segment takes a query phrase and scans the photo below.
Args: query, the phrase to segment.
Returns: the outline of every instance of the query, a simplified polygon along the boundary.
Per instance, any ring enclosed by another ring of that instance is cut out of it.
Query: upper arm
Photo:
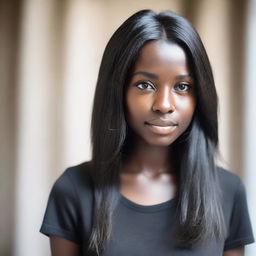
[[[228,251],[224,251],[223,256],[244,256],[244,246],[238,248],[227,250]]]
[[[254,240],[249,214],[247,203],[245,187],[240,178],[237,183],[235,192],[233,200],[232,209],[229,221],[227,225],[228,227],[228,231],[227,236],[225,241],[224,250],[227,251],[242,247],[246,245],[254,242]],[[242,255],[240,254],[229,254],[232,255]]]
[[[83,228],[79,221],[80,212],[80,208],[78,204],[78,196],[76,193],[75,186],[72,182],[70,177],[67,171],[57,179],[53,186],[49,197],[48,202],[40,232],[48,236],[50,235],[64,238],[69,241],[79,244],[82,240],[82,236]]]
[[[56,236],[50,235],[50,243],[52,256],[79,256],[80,254],[80,246],[77,244],[66,239]]]

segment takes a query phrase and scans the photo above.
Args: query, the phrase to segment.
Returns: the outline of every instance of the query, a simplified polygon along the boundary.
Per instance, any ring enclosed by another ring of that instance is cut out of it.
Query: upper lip
[[[169,119],[164,119],[158,118],[160,119],[156,119],[144,122],[147,124],[159,126],[175,126],[179,125],[174,121]]]

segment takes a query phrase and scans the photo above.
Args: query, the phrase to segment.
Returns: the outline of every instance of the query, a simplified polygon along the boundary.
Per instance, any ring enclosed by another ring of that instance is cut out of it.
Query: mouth
[[[153,133],[163,135],[167,135],[173,131],[175,130],[178,125],[179,124],[154,124],[147,122],[145,122],[145,124]]]
[[[178,122],[177,124],[175,121],[164,119],[155,119],[151,121],[147,121],[143,123],[146,125],[149,125],[163,127],[178,126]]]
[[[160,127],[168,127],[177,126],[177,124],[156,124],[145,122],[145,125],[155,126]]]

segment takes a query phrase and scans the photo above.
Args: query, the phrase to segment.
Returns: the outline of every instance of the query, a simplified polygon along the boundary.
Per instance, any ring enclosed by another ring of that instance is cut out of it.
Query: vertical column
[[[56,5],[58,1],[47,0],[43,1],[28,0],[23,3],[20,50],[19,71],[17,95],[18,101],[16,112],[17,112],[17,143],[16,184],[16,205],[15,216],[16,220],[15,227],[15,255],[40,256],[49,255],[49,246],[48,239],[44,239],[39,230],[41,224],[46,201],[53,178],[57,174],[59,160],[61,153],[59,142],[61,137],[59,123],[61,122],[58,120],[62,94],[60,84],[60,76],[61,64],[59,56],[61,49],[61,42],[60,38],[61,28],[58,23],[60,19],[62,11],[61,6]]]
[[[245,81],[246,88],[244,101],[245,103],[244,113],[245,119],[245,135],[244,133],[245,141],[244,145],[245,165],[245,174],[247,190],[248,203],[251,216],[251,219],[254,231],[254,235],[256,236],[256,206],[255,202],[256,188],[255,184],[256,178],[256,163],[255,159],[256,145],[256,87],[255,83],[256,79],[256,74],[255,70],[256,64],[256,15],[255,17],[256,9],[256,0],[250,0],[248,3],[247,30],[246,43],[246,58]],[[249,246],[248,245],[246,256],[252,256],[256,255],[256,245],[254,244]]]
[[[90,148],[90,134],[91,112],[94,93],[99,68],[103,50],[106,44],[104,36],[108,30],[106,23],[106,13],[111,12],[106,9],[104,1],[92,1],[90,2],[82,0],[67,0],[65,23],[63,25],[64,29],[64,42],[65,42],[63,55],[64,59],[63,86],[63,121],[62,125],[63,129],[64,159],[65,166],[77,164],[85,160],[89,160],[91,155]]]
[[[0,2],[0,64],[0,75],[1,79],[0,84],[0,203],[1,207],[0,218],[0,255],[8,256],[13,255],[14,211],[14,204],[15,170],[15,126],[15,116],[17,77],[17,68],[16,61],[18,53],[19,29],[20,7],[22,1],[14,0],[12,1],[4,0]]]

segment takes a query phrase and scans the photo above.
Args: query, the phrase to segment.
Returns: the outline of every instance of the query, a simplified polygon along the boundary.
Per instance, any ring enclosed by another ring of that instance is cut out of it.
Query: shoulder
[[[236,174],[226,169],[221,167],[217,167],[218,178],[219,178],[220,191],[222,195],[223,203],[226,206],[232,207],[235,201],[240,201],[245,198],[246,194],[245,189],[243,182],[240,177]]]
[[[217,172],[220,184],[223,188],[225,188],[229,190],[231,190],[237,187],[242,182],[240,177],[236,174],[222,167],[218,166],[217,167]]]
[[[83,162],[77,165],[73,166],[67,168],[60,177],[60,178],[64,178],[69,179],[74,183],[76,183],[76,185],[83,184],[92,185],[91,172],[91,162],[89,161],[87,162]]]
[[[90,173],[90,162],[84,162],[77,165],[69,167],[58,177],[53,186],[52,190],[52,194],[56,194],[61,196],[62,197],[64,196],[63,195],[75,198],[79,197],[85,194],[88,196],[92,193],[93,187],[92,181]]]
[[[217,170],[219,180],[220,192],[221,194],[224,211],[229,211],[227,212],[234,210],[234,207],[241,207],[241,205],[246,203],[246,193],[244,184],[240,177],[236,174],[226,169],[221,167],[217,167],[218,172]]]
[[[67,168],[57,179],[52,187],[44,217],[43,223],[40,230],[44,234],[58,236],[80,244],[84,237],[88,237],[91,228],[93,204],[93,188],[90,176],[89,165],[90,167],[89,161],[78,165]]]

